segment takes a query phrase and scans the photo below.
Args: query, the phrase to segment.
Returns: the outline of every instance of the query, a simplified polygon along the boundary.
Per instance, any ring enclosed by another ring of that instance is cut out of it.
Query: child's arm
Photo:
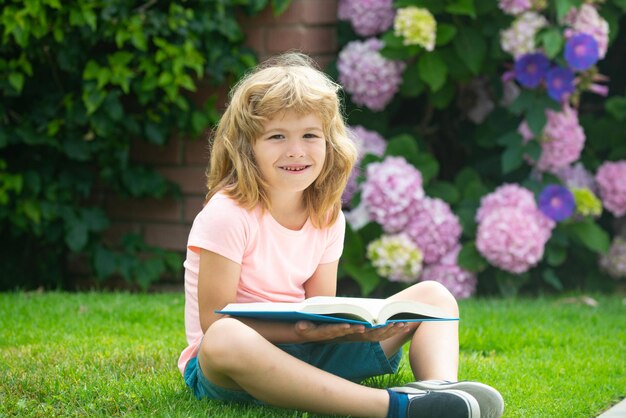
[[[203,333],[207,330],[212,323],[225,316],[213,312],[235,301],[241,266],[227,258],[207,250],[201,250],[198,280],[198,300],[200,320]],[[351,326],[347,324],[332,324],[316,327],[314,332],[299,333],[298,324],[250,319],[238,319],[258,332],[269,341],[276,343],[295,343],[313,341],[329,340],[348,335],[359,330],[361,326]]]
[[[316,296],[336,296],[337,284],[338,261],[319,265],[311,278],[310,278],[304,283],[305,295],[308,298]]]

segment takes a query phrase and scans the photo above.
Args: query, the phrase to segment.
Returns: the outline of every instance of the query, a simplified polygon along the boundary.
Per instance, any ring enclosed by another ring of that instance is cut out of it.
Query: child
[[[457,382],[458,348],[458,322],[439,323],[400,323],[367,331],[362,325],[334,324],[321,325],[303,321],[293,324],[246,319],[236,319],[213,313],[231,302],[297,302],[306,297],[336,294],[336,274],[343,245],[345,221],[339,200],[356,158],[356,149],[347,135],[338,100],[339,87],[313,66],[307,56],[291,52],[262,65],[239,82],[231,93],[230,102],[214,134],[208,177],[208,193],[205,206],[197,216],[190,233],[185,268],[185,322],[188,345],[179,358],[179,369],[196,397],[230,401],[252,401],[325,414],[383,417],[501,417],[504,402],[496,389],[476,382]],[[404,342],[411,341],[409,356],[412,371],[419,380],[404,387],[385,390],[358,385],[363,378],[397,371]],[[391,297],[435,304],[451,315],[458,316],[456,301],[444,287],[434,282],[421,282]]]

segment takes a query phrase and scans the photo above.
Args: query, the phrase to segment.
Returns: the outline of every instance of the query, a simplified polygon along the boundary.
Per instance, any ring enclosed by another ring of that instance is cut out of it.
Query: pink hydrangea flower
[[[626,215],[626,160],[611,162],[604,162],[598,169],[595,178],[604,207],[616,217],[620,217]]]
[[[342,197],[342,202],[348,204],[358,189],[358,184],[357,179],[361,172],[360,162],[366,154],[372,154],[378,156],[382,156],[386,150],[387,142],[381,135],[374,131],[368,130],[361,126],[357,125],[349,128],[350,136],[354,141],[358,151],[358,158],[350,176]]]
[[[545,245],[551,234],[551,230],[545,227],[545,217],[538,211],[534,212],[511,206],[493,209],[478,225],[476,244],[478,251],[493,265],[505,271],[516,274],[524,273],[537,264],[543,257]]]
[[[613,241],[609,250],[608,253],[600,258],[600,267],[612,277],[616,279],[622,278],[626,278],[626,239],[617,236]]]
[[[425,197],[416,204],[416,211],[410,219],[406,226],[405,231],[408,235],[422,251],[424,256],[424,262],[428,264],[437,262],[456,245],[457,245],[462,232],[461,224],[458,218],[452,211],[447,203],[440,199]]]
[[[503,207],[513,207],[532,212],[538,210],[534,196],[531,191],[516,184],[503,184],[493,192],[481,198],[480,206],[477,212],[476,221],[479,223],[494,210]]]
[[[475,274],[459,267],[457,263],[457,258],[461,248],[460,244],[457,244],[448,254],[444,255],[438,263],[425,266],[421,275],[421,281],[427,281],[429,280],[436,281],[444,285],[453,295],[457,299],[462,299],[471,297],[476,292],[477,280]]]
[[[379,156],[383,155],[387,146],[387,140],[376,131],[369,130],[360,125],[357,125],[349,128],[355,141],[359,154],[359,158],[361,158],[367,154],[371,154]]]
[[[422,175],[415,167],[411,165],[402,157],[389,157],[379,163],[370,163],[366,170],[366,179],[362,186],[362,201],[371,219],[379,223],[387,233],[393,233],[401,231],[409,221],[417,209],[417,204],[424,196],[424,191],[422,185]]]
[[[597,194],[597,187],[593,175],[584,167],[582,163],[579,162],[572,165],[562,167],[555,172],[556,176],[570,189],[588,189]]]
[[[502,50],[517,58],[525,54],[536,52],[535,36],[539,30],[547,26],[548,22],[545,17],[540,14],[533,11],[528,11],[519,15],[515,20],[510,28],[501,32],[500,37],[500,42]]]
[[[561,169],[568,166],[579,159],[585,143],[586,137],[583,129],[579,123],[577,111],[565,103],[561,112],[556,112],[550,109],[546,109],[547,122],[544,128],[540,142],[542,150],[540,158],[535,164],[536,168],[541,171],[556,173]],[[523,121],[518,130],[522,135],[526,143],[532,138],[533,134],[528,127],[527,122]]]
[[[338,7],[338,17],[340,20],[349,21],[356,33],[362,36],[367,37],[375,35],[385,31],[391,27],[393,23],[395,15],[395,10],[393,6],[393,0],[340,0]]]
[[[347,44],[339,54],[337,64],[339,75],[339,80],[347,92],[351,94],[352,100],[355,104],[366,106],[373,111],[381,111],[393,98],[402,82],[402,73],[405,67],[405,63],[384,58],[378,51],[383,47],[383,42],[376,38],[371,38],[365,41],[354,41]]]
[[[531,9],[532,5],[530,0],[499,0],[498,5],[501,10],[505,13],[511,15],[516,15]]]
[[[565,18],[565,23],[571,27],[565,31],[565,36],[570,37],[576,34],[585,33],[592,36],[598,44],[599,59],[604,58],[608,49],[609,37],[609,26],[606,20],[600,16],[596,8],[592,4],[584,3],[579,9],[573,8],[568,13]]]

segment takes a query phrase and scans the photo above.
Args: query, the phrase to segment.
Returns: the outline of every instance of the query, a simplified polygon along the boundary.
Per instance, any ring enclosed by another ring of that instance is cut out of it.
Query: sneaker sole
[[[504,401],[500,393],[490,386],[477,382],[469,381],[465,381],[445,383],[429,383],[428,381],[422,382],[419,381],[406,384],[406,386],[420,390],[438,391],[441,390],[457,390],[466,392],[473,396],[478,402],[480,406],[481,417],[486,418],[500,418],[504,410]]]
[[[469,414],[468,418],[482,418],[480,406],[477,400],[468,392],[463,391],[459,390],[449,389],[451,390],[446,389],[444,390],[439,390],[439,392],[451,393],[455,395],[464,400],[467,406]],[[405,385],[407,386],[391,388],[391,390],[401,393],[410,394],[423,394],[429,390],[424,390],[414,387],[409,387],[409,385]]]

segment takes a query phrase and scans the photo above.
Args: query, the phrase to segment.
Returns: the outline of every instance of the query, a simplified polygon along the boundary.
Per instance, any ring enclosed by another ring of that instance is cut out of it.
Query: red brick
[[[178,251],[185,251],[188,236],[190,229],[190,225],[184,224],[147,224],[145,228],[144,238],[147,244],[156,246],[164,249]]]
[[[302,3],[302,22],[309,24],[335,24],[338,19],[337,15],[338,5],[338,0],[302,0],[298,3]]]
[[[205,133],[203,138],[198,139],[188,140],[184,142],[184,163],[187,164],[199,165],[203,167],[207,167],[209,160],[209,147],[208,138],[209,132]]]
[[[198,213],[202,210],[204,202],[204,197],[186,197],[184,200],[184,207],[183,205],[184,213],[184,222],[192,223]]]
[[[337,44],[336,31],[334,27],[327,27],[317,28],[296,26],[298,27],[285,27],[271,28],[268,30],[267,45],[267,50],[271,53],[278,53],[294,49],[310,54],[318,54],[337,51]]]
[[[293,24],[297,23],[318,24],[327,24],[337,22],[337,16],[338,0],[292,0],[289,6],[282,14],[275,16],[271,6],[266,7],[263,11],[254,16],[248,16],[243,13],[239,13],[237,17],[243,27],[251,25],[257,26],[277,24]]]
[[[205,167],[192,167],[162,167],[157,170],[167,179],[179,185],[182,192],[186,194],[197,194],[204,195],[206,192],[206,182]]]
[[[152,144],[142,140],[134,140],[131,144],[130,156],[132,160],[140,163],[163,164],[176,164],[180,162],[180,140],[176,138],[171,138],[163,145]]]
[[[108,197],[106,204],[106,211],[113,219],[118,220],[158,221],[165,221],[178,222],[183,219],[182,208],[182,201],[171,198],[157,199],[153,198],[131,199],[124,199],[116,197]]]
[[[246,38],[245,45],[252,49],[258,53],[264,52],[265,44],[265,28],[257,26],[252,26],[245,28]]]

